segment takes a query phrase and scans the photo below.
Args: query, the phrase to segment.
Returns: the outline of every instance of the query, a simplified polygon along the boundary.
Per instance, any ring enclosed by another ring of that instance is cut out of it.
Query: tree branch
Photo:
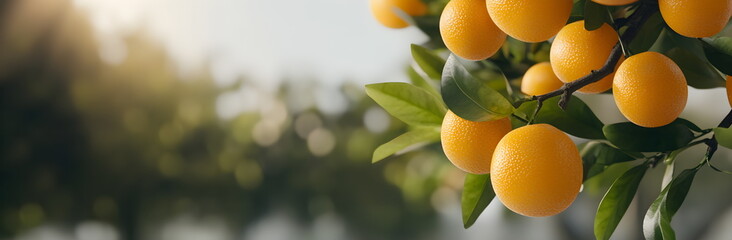
[[[715,135],[714,135],[709,139],[707,139],[706,143],[708,147],[705,156],[705,160],[707,161],[711,160],[712,157],[716,151],[718,147],[718,142]],[[732,124],[732,110],[731,110],[720,123],[717,127],[729,128]]]
[[[599,81],[613,72],[621,56],[623,43],[628,43],[637,35],[642,24],[647,20],[650,15],[658,10],[656,5],[650,3],[642,2],[638,9],[632,15],[628,17],[625,26],[628,27],[620,38],[618,43],[614,46],[608,58],[605,63],[600,69],[591,71],[590,73],[574,81],[566,83],[559,89],[546,94],[532,96],[531,100],[536,100],[540,103],[547,99],[557,96],[562,96],[559,102],[559,106],[563,109],[565,109],[570,97],[574,92],[587,85]],[[536,105],[541,107],[541,104]]]

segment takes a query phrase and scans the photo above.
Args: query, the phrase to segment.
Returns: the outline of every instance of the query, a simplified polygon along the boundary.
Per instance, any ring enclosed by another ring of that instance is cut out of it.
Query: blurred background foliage
[[[1,1],[0,56],[0,158],[0,237],[10,237],[45,223],[57,223],[70,226],[89,220],[105,222],[118,227],[123,239],[138,239],[145,227],[157,229],[156,223],[181,213],[219,216],[234,229],[244,227],[276,208],[288,208],[295,213],[300,224],[306,225],[321,215],[335,212],[346,222],[348,230],[369,238],[409,236],[434,223],[435,214],[430,201],[435,189],[445,187],[456,191],[461,185],[462,176],[443,161],[434,147],[411,153],[384,164],[370,165],[370,156],[375,147],[402,132],[406,126],[392,119],[365,97],[358,85],[344,85],[339,91],[347,105],[346,110],[335,114],[322,112],[313,104],[304,106],[299,98],[312,99],[317,82],[286,84],[273,93],[258,90],[244,78],[232,86],[216,87],[206,66],[186,75],[180,74],[164,49],[142,31],[125,37],[126,57],[115,64],[102,61],[99,48],[87,19],[68,0],[52,1]],[[217,116],[217,98],[229,94],[256,94],[256,108],[226,119]]]
[[[362,85],[347,83],[328,93],[315,79],[290,79],[274,91],[262,88],[244,76],[231,85],[219,86],[213,81],[209,65],[183,72],[161,45],[143,29],[126,34],[121,52],[102,48],[86,16],[68,0],[0,0],[0,239],[242,239],[357,239],[393,239],[500,238],[530,238],[559,239],[591,237],[593,212],[609,183],[631,165],[619,165],[585,184],[585,192],[567,212],[551,218],[529,219],[507,212],[496,200],[471,230],[462,230],[460,221],[459,196],[464,174],[447,162],[438,145],[430,145],[371,165],[371,154],[377,146],[406,131],[408,127],[387,114],[364,95]],[[686,203],[673,222],[680,238],[725,239],[731,219],[732,186],[728,176],[705,170],[699,176]],[[646,178],[630,211],[616,234],[625,240],[641,237],[638,220],[657,193],[663,169],[656,169]],[[607,96],[581,97],[597,111]],[[701,155],[702,148],[682,154],[691,159]],[[446,0],[432,3],[430,12],[438,12]],[[717,157],[729,159],[729,153],[721,149]],[[285,214],[288,224],[273,221]],[[336,102],[336,107],[323,107],[321,102]],[[718,161],[719,167],[730,167],[730,161]],[[426,16],[419,24],[431,22]],[[435,38],[430,44],[441,44]]]

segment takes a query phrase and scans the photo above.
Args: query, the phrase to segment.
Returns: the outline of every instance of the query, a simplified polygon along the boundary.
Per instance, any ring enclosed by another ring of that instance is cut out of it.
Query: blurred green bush
[[[90,219],[111,223],[118,228],[124,239],[137,239],[146,223],[163,221],[179,213],[213,214],[224,217],[232,227],[247,226],[275,208],[284,208],[296,213],[301,223],[306,226],[322,213],[335,212],[345,220],[349,230],[367,238],[403,237],[421,233],[435,223],[433,205],[440,202],[433,193],[438,189],[456,191],[461,187],[462,175],[447,164],[436,145],[400,156],[388,162],[371,165],[370,156],[376,146],[404,131],[407,126],[388,117],[354,85],[345,85],[340,89],[348,108],[340,114],[326,114],[313,105],[295,110],[291,103],[300,101],[297,96],[314,96],[318,84],[287,84],[269,95],[250,80],[241,80],[231,86],[216,86],[206,66],[182,73],[163,48],[141,31],[129,34],[124,40],[127,55],[119,62],[111,63],[101,60],[99,43],[87,19],[68,1],[21,0],[0,2],[0,162],[0,237],[9,237],[45,223],[57,223],[68,226]],[[222,118],[216,112],[222,96],[241,91],[257,92],[258,108],[238,114],[232,118]]]

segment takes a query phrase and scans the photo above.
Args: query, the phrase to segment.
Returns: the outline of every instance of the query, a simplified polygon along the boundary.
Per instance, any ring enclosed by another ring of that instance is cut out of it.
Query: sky
[[[337,89],[340,84],[346,81],[354,81],[359,84],[407,80],[403,70],[410,60],[409,44],[425,42],[428,38],[414,27],[403,29],[391,29],[381,26],[371,16],[367,0],[123,0],[74,0],[77,6],[88,13],[95,28],[102,48],[102,58],[112,62],[124,58],[124,44],[120,39],[124,34],[142,29],[148,32],[165,46],[184,72],[188,69],[195,69],[203,64],[211,64],[215,80],[221,85],[228,85],[243,75],[265,89],[275,89],[284,78],[295,81],[314,80],[321,84],[316,101],[320,108],[335,113],[342,112],[346,107],[333,99],[341,99]],[[726,113],[727,106],[724,89],[700,90],[689,88],[689,101],[682,117],[697,122],[703,127],[713,127]],[[609,95],[581,95],[605,123],[625,121]],[[252,102],[254,106],[260,104],[244,98],[254,96],[251,92],[238,92],[221,98],[219,115],[231,117],[248,108],[241,103]],[[726,109],[719,111],[706,111],[709,109]]]
[[[124,34],[141,29],[147,31],[165,46],[184,72],[202,64],[211,64],[215,80],[223,85],[233,82],[237,77],[244,76],[267,87],[275,86],[283,79],[312,79],[324,84],[338,84],[348,80],[363,83],[404,80],[402,72],[404,66],[409,63],[409,44],[427,41],[426,37],[415,27],[397,30],[386,28],[380,25],[371,17],[367,1],[339,0],[127,0],[74,0],[77,6],[88,13],[108,60],[113,62],[124,57],[124,44],[120,39]]]

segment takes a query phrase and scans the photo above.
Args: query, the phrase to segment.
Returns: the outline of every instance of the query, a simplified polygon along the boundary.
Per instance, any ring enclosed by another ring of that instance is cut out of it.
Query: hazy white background
[[[401,71],[409,56],[409,44],[426,40],[425,36],[415,28],[396,30],[382,27],[371,17],[367,1],[342,0],[125,0],[75,0],[76,4],[88,12],[95,27],[100,33],[100,38],[112,42],[127,31],[145,29],[167,47],[174,59],[179,60],[183,68],[204,63],[211,63],[217,81],[224,84],[232,81],[241,74],[264,84],[276,83],[286,77],[295,78],[314,78],[327,83],[336,83],[347,79],[362,82],[371,82],[402,78]]]
[[[314,79],[329,89],[346,81],[363,83],[406,80],[402,70],[410,59],[409,44],[426,41],[426,36],[414,27],[399,30],[384,28],[371,17],[367,0],[128,0],[75,0],[77,5],[88,12],[99,36],[100,42],[110,62],[123,55],[120,37],[127,32],[143,29],[161,42],[180,64],[182,72],[204,64],[210,64],[216,81],[223,85],[233,82],[237,77],[244,76],[265,88],[272,89],[284,79]],[[698,123],[704,127],[713,127],[726,111],[711,112],[707,109],[728,109],[723,89],[707,90],[702,91],[691,89],[688,107],[682,116]],[[583,95],[604,122],[624,122],[610,96],[595,96]]]

